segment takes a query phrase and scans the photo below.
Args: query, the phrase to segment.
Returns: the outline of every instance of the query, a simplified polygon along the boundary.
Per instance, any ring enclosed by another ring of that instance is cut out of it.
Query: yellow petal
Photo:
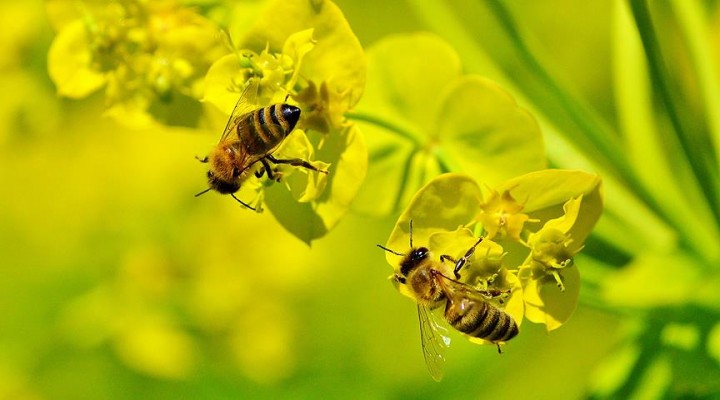
[[[83,21],[75,21],[66,26],[55,38],[49,50],[48,59],[48,71],[51,78],[56,85],[59,95],[74,98],[82,98],[102,87],[105,83],[105,78],[103,74],[93,70],[91,66],[92,56],[86,29]]]
[[[451,173],[438,176],[418,191],[407,206],[406,210],[402,213],[388,239],[386,247],[393,249],[404,249],[408,247],[409,241],[409,221],[413,220],[413,240],[415,246],[427,246],[431,234],[440,231],[455,231],[458,227],[469,225],[473,220],[478,211],[482,198],[482,194],[477,183],[467,175]],[[394,266],[398,262],[397,257],[387,252],[386,257],[389,264]]]
[[[569,319],[577,305],[580,288],[580,280],[577,266],[573,265],[560,271],[566,291],[560,291],[552,274],[543,276],[538,279],[529,279],[523,282],[523,292],[525,304],[525,317],[532,322],[545,324],[548,331],[556,329]]]

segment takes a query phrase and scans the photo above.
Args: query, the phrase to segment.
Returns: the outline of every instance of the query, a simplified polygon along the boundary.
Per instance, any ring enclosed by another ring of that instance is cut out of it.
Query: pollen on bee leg
[[[561,278],[558,271],[553,270],[551,272],[555,279],[557,283],[558,288],[560,288],[561,292],[565,292],[565,288]]]
[[[281,180],[283,175],[282,171],[278,168],[273,168],[272,171],[272,180],[279,183]]]

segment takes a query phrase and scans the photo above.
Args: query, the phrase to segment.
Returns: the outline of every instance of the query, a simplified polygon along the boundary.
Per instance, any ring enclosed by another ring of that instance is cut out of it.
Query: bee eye
[[[429,251],[427,248],[421,247],[414,251],[413,254],[412,258],[415,260],[420,260],[428,256]]]
[[[232,176],[234,177],[238,177],[240,174],[240,170],[236,167],[234,167],[232,171]]]

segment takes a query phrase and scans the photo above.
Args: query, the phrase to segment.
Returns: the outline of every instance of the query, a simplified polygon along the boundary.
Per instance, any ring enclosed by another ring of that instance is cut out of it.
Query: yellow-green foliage
[[[702,0],[526,1],[403,0],[50,0],[0,3],[0,186],[0,399],[277,398],[718,398],[720,385],[720,5]],[[479,289],[502,289],[502,299],[490,299],[522,324],[519,335],[503,346],[503,354],[469,340],[453,340],[441,384],[431,381],[423,362],[416,309],[387,282],[388,267],[397,268],[398,257],[375,248],[378,242],[402,253],[408,248],[409,220],[413,221],[413,243],[458,258],[482,237],[461,278]],[[216,146],[240,93],[248,86],[259,88],[254,108],[285,101],[303,110],[296,128],[274,153],[280,158],[302,158],[328,174],[278,164],[279,182],[248,175],[237,197],[259,206],[257,214],[219,194],[192,197],[208,186],[207,165],[196,161]]]
[[[491,289],[512,290],[505,309],[519,325],[524,317],[533,322],[546,324],[548,331],[554,330],[567,321],[576,307],[580,290],[579,268],[573,261],[602,212],[602,195],[600,178],[580,171],[544,170],[524,175],[500,184],[499,188],[482,191],[479,185],[471,177],[461,174],[444,174],[432,180],[417,192],[399,218],[386,244],[389,249],[407,249],[410,221],[413,221],[413,240],[416,246],[426,246],[437,255],[446,254],[457,259],[478,240],[473,231],[485,231],[485,238],[475,251],[463,271],[464,281],[484,290]],[[389,252],[385,257],[395,269],[401,259]],[[404,285],[399,285],[400,292],[412,298],[412,295]],[[523,199],[521,204],[515,198]]]

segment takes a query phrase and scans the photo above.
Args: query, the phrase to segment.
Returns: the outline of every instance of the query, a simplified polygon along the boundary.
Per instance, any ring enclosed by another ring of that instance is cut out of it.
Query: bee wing
[[[463,296],[482,301],[487,301],[488,297],[493,297],[490,291],[485,291],[463,282],[448,277],[438,271],[438,275],[442,278],[439,282],[445,291],[454,296]]]
[[[425,305],[417,304],[418,316],[420,325],[421,339],[421,344],[426,365],[431,376],[434,380],[439,382],[443,376],[443,368],[445,361],[445,352],[450,345],[451,340],[448,334],[448,330],[440,324],[437,316]]]
[[[257,104],[259,85],[258,79],[251,78],[238,99],[223,131],[220,142],[223,142],[233,130],[238,121],[248,113],[259,107]]]

